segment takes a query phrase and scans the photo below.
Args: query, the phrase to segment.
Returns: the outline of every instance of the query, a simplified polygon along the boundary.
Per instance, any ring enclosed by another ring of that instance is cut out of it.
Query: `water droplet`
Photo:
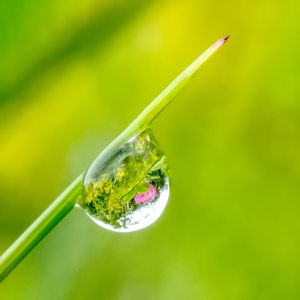
[[[159,218],[166,206],[169,196],[169,183],[168,170],[165,156],[158,146],[156,141],[153,136],[151,130],[147,129],[125,143],[116,151],[111,155],[100,159],[96,159],[87,172],[83,181],[84,187],[84,192],[79,204],[86,210],[91,219],[101,226],[107,229],[120,232],[129,232],[139,230],[150,225]]]

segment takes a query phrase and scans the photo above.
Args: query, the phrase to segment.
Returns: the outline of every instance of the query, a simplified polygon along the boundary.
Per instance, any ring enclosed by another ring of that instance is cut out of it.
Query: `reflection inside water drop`
[[[85,208],[89,216],[99,225],[107,229],[120,232],[129,232],[138,230],[148,226],[158,219],[166,206],[169,196],[169,179],[167,175],[167,168],[166,159],[163,153],[159,148],[149,129],[132,138],[111,155],[105,158],[97,159],[92,165],[87,172],[83,182],[84,186],[84,193],[79,205]]]

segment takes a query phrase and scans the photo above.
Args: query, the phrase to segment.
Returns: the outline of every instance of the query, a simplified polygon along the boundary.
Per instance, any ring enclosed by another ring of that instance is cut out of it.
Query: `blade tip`
[[[230,35],[228,35],[226,36],[221,39],[223,42],[224,43],[229,39]]]

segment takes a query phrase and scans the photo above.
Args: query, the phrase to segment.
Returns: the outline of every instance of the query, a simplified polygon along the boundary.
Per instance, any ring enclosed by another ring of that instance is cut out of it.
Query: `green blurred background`
[[[299,239],[300,151],[300,36],[299,1],[216,1],[202,0],[171,1],[55,0],[1,0],[0,8],[0,252],[4,251],[74,178],[91,163],[98,153],[130,123],[133,119],[177,74],[218,38],[230,34],[229,41],[201,70],[193,81],[155,122],[153,130],[168,158],[172,173],[171,200],[161,219],[147,229],[131,234],[118,234],[99,228],[79,208],[72,211],[36,249],[18,266],[0,286],[0,299],[131,299],[208,299],[300,299],[300,243]]]

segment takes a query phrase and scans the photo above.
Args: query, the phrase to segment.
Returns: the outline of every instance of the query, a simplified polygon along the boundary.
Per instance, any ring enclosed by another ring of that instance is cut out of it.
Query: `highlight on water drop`
[[[150,129],[147,129],[129,140],[110,156],[103,160],[95,161],[88,170],[83,181],[84,191],[79,203],[87,212],[91,219],[101,226],[107,229],[119,232],[130,232],[142,229],[150,225],[158,219],[165,208],[168,201],[170,192],[169,185],[168,169],[165,156],[159,148],[157,143]]]

